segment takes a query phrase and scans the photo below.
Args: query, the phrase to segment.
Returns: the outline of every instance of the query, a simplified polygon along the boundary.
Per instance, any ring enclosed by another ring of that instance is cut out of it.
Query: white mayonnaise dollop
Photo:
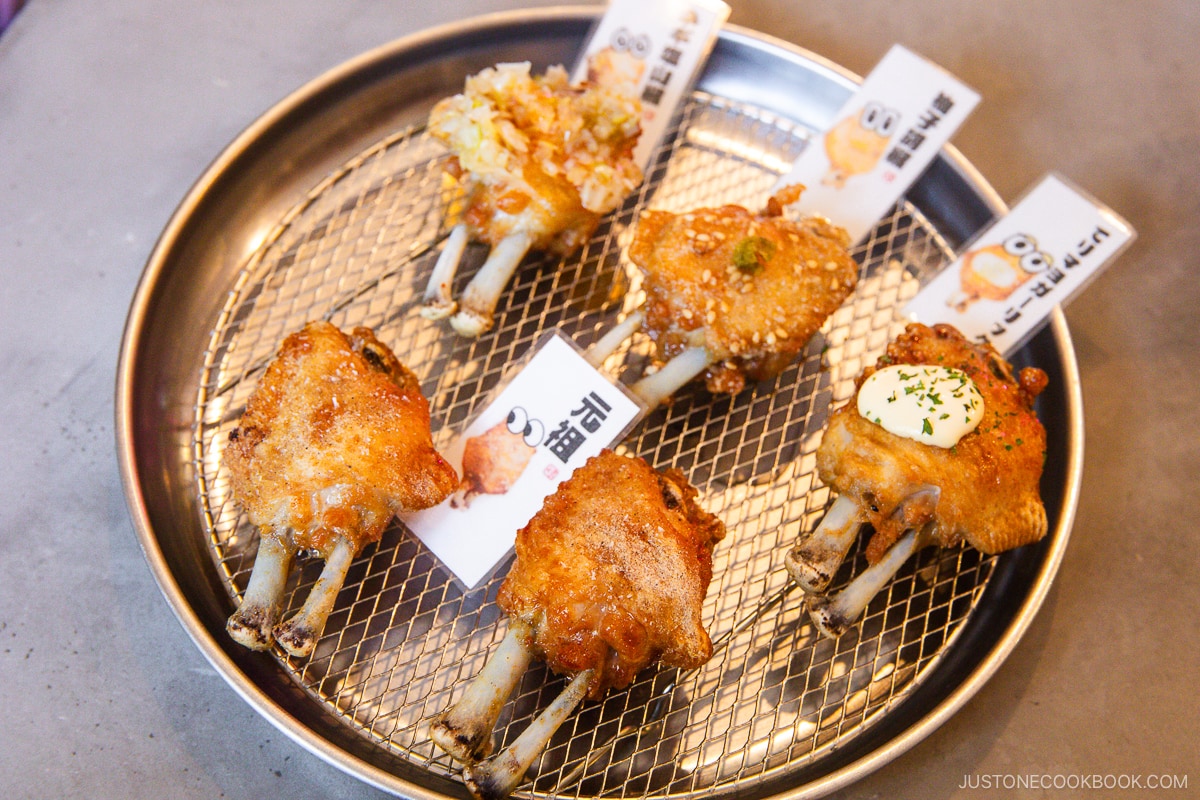
[[[877,370],[864,381],[859,391],[857,405],[860,415],[894,434],[939,447],[950,448],[979,425],[984,413],[983,398],[974,382],[962,371],[943,367],[920,365],[892,365]]]

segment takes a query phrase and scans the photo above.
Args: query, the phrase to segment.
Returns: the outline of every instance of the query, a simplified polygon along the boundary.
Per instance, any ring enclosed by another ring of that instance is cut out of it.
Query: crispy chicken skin
[[[472,240],[494,245],[514,233],[528,234],[533,249],[568,255],[587,241],[604,214],[614,210],[643,177],[632,157],[640,132],[640,103],[620,85],[592,82],[573,87],[562,67],[551,67],[543,76],[531,76],[529,63],[510,63],[487,68],[467,79],[463,92],[438,103],[430,113],[429,132],[453,151],[450,173],[467,190],[465,218]]]
[[[943,448],[895,435],[858,414],[857,395],[833,413],[817,453],[818,476],[837,493],[854,499],[875,531],[866,551],[868,560],[874,564],[906,529],[919,528],[932,520],[932,543],[949,546],[963,540],[989,555],[1039,540],[1048,530],[1047,516],[1038,489],[1046,452],[1046,432],[1033,411],[1034,400],[1048,384],[1045,372],[1028,366],[1017,373],[990,345],[972,343],[950,325],[925,326],[913,323],[889,347],[874,369],[869,366],[857,380],[857,387],[876,369],[891,364],[932,365],[962,370],[975,382],[984,399],[985,415],[980,425],[951,448]],[[924,502],[904,502],[913,497],[924,497]],[[935,486],[941,493],[921,492]]]
[[[815,216],[794,223],[783,216],[783,206],[796,200],[804,187],[792,186],[772,197],[762,214],[734,205],[701,209],[682,214],[651,210],[641,214],[628,257],[645,273],[646,326],[657,345],[659,358],[664,361],[688,347],[704,346],[717,362],[705,373],[708,391],[734,393],[743,390],[747,378],[756,381],[772,377],[785,368],[802,350],[832,312],[836,310],[857,285],[858,267],[847,249],[848,235],[843,229]]]
[[[722,522],[696,505],[697,492],[676,469],[657,473],[643,461],[604,451],[573,472],[516,537],[516,561],[500,590],[498,603],[512,617],[527,621],[534,631],[531,646],[557,672],[575,673],[592,668],[596,670],[587,691],[595,699],[610,687],[626,687],[640,670],[656,661],[683,668],[695,668],[710,659],[713,647],[701,619],[701,609],[712,574],[712,548],[726,533]]]
[[[436,506],[458,483],[454,469],[433,449],[429,407],[415,375],[364,326],[347,335],[328,322],[314,322],[286,338],[250,399],[238,427],[231,432],[224,457],[232,476],[233,493],[265,535],[289,536],[294,549],[315,551],[325,558],[338,537],[353,542],[355,551],[379,539],[394,513]]]

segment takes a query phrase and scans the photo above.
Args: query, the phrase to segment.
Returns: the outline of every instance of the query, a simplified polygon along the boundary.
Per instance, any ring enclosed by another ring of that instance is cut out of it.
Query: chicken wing
[[[1032,406],[1049,381],[1042,370],[1029,366],[1017,372],[989,345],[972,343],[950,325],[925,326],[913,323],[888,347],[885,355],[859,377],[854,398],[832,414],[817,453],[818,475],[839,497],[819,529],[790,553],[786,563],[795,579],[809,592],[820,594],[863,523],[874,529],[865,554],[875,577],[860,586],[882,586],[911,552],[925,545],[951,546],[963,541],[989,555],[1037,541],[1047,533],[1048,520],[1038,489],[1046,452],[1046,433]],[[969,399],[957,400],[943,392],[931,392],[930,407],[938,412],[924,422],[931,434],[936,421],[969,411],[978,416],[973,429],[946,447],[895,433],[860,411],[859,397],[865,383],[875,372],[899,366],[898,374],[916,381],[902,391],[909,393],[926,390],[921,369],[935,367],[961,377],[963,387],[973,386],[982,402],[981,409]],[[809,602],[823,628],[835,633],[859,615],[875,591],[854,590],[853,582],[845,597],[834,600],[816,596]]]
[[[639,671],[654,661],[687,669],[701,665],[711,656],[712,646],[699,615],[712,572],[712,548],[725,534],[723,523],[695,503],[697,492],[676,469],[657,474],[643,461],[606,451],[575,472],[516,536],[516,561],[500,590],[498,603],[510,617],[526,620],[534,629],[532,647],[556,672],[572,674],[592,669],[588,696],[598,699],[609,687],[625,688]]]
[[[439,102],[431,112],[428,130],[453,152],[449,175],[465,190],[463,221],[452,233],[430,279],[423,313],[430,318],[450,317],[456,331],[474,337],[492,326],[491,316],[499,296],[519,262],[531,248],[566,256],[586,243],[604,215],[615,209],[643,177],[632,155],[640,134],[640,104],[623,74],[593,69],[584,85],[570,85],[563,67],[552,67],[542,76],[531,76],[529,63],[509,63],[486,69],[466,80],[464,92]],[[491,255],[456,304],[450,292],[457,265],[468,240],[491,245]]]
[[[501,587],[498,601],[509,617],[509,630],[504,642],[458,703],[433,724],[433,739],[454,756],[467,762],[488,754],[495,718],[531,658],[544,659],[553,671],[575,676],[562,699],[546,711],[551,721],[538,721],[504,752],[489,761],[468,767],[468,786],[480,797],[498,797],[510,793],[556,728],[585,695],[596,699],[609,689],[626,687],[638,672],[654,662],[691,669],[708,661],[713,647],[701,619],[701,608],[712,574],[712,549],[725,533],[723,522],[696,504],[697,492],[677,469],[656,473],[644,461],[604,451],[573,472],[516,537],[516,561]]]
[[[653,210],[641,214],[628,256],[645,274],[644,326],[656,344],[661,362],[692,352],[694,365],[706,373],[706,387],[713,393],[736,393],[743,389],[747,380],[760,381],[774,376],[788,365],[853,290],[858,279],[858,266],[848,251],[848,233],[823,219],[812,217],[794,223],[783,215],[783,208],[797,199],[803,187],[792,185],[771,198],[765,211],[755,214],[736,204],[678,214]]]
[[[224,453],[233,495],[261,533],[258,557],[241,608],[229,619],[228,628],[235,641],[254,649],[266,649],[275,640],[294,655],[308,655],[319,637],[351,560],[369,543],[377,541],[395,513],[425,508],[439,503],[457,486],[457,474],[432,445],[429,407],[415,375],[366,328],[357,328],[347,335],[328,322],[314,322],[286,338],[252,395]],[[284,623],[276,624],[291,558],[297,551],[311,551],[327,561],[325,569],[301,611]]]

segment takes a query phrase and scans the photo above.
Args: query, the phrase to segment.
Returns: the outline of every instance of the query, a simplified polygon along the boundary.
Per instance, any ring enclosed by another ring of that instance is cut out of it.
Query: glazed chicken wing
[[[876,581],[886,581],[911,553],[927,543],[945,547],[964,541],[989,555],[1039,540],[1048,530],[1048,520],[1038,489],[1046,451],[1046,434],[1032,407],[1048,378],[1041,369],[1027,367],[1018,372],[989,345],[972,343],[952,326],[911,324],[890,346],[874,368],[867,368],[857,381],[855,397],[832,414],[817,453],[818,475],[839,497],[819,529],[789,554],[787,567],[806,590],[817,593],[824,589],[861,524],[869,524],[874,532],[865,551]],[[932,435],[936,426],[969,413],[978,418],[972,429],[948,447],[893,432],[862,411],[861,394],[868,379],[881,370],[890,370],[909,382],[883,399],[884,405],[898,402],[897,392],[931,397],[922,427]],[[847,591],[856,601],[832,601],[833,612],[823,597],[813,603],[833,631],[855,617],[874,593],[855,592],[853,583]],[[961,391],[933,390],[930,375],[955,375]]]
[[[431,277],[423,313],[430,318],[449,317],[457,332],[473,337],[488,329],[500,293],[528,249],[567,255],[586,243],[604,215],[615,209],[643,177],[632,155],[640,134],[640,105],[623,75],[593,70],[584,85],[570,85],[563,67],[552,67],[542,76],[531,76],[529,63],[510,63],[488,68],[467,79],[463,92],[438,103],[431,112],[428,130],[454,153],[449,173],[465,192],[463,222],[453,231]],[[486,243],[493,249],[487,261],[456,303],[450,295],[457,264],[468,240]]]
[[[652,210],[641,215],[628,256],[645,274],[644,325],[655,341],[660,359],[666,361],[690,350],[704,352],[707,388],[714,393],[737,393],[748,379],[756,381],[772,377],[791,363],[832,312],[836,310],[855,287],[859,268],[847,249],[848,236],[843,229],[814,216],[795,223],[783,216],[783,206],[796,200],[803,187],[792,186],[771,198],[764,213],[753,213],[735,204],[678,214]]]
[[[611,687],[626,687],[640,670],[655,662],[682,668],[695,668],[709,660],[713,647],[701,619],[701,607],[712,575],[712,549],[726,531],[720,520],[697,506],[697,492],[676,469],[657,473],[643,461],[605,451],[574,471],[516,537],[516,560],[501,588],[498,601],[509,617],[509,629],[504,641],[458,703],[435,722],[431,735],[438,744],[460,760],[471,761],[490,752],[492,730],[501,707],[532,657],[544,659],[554,671],[575,676],[563,695],[502,754],[468,769],[468,787],[480,797],[499,797],[511,791],[558,726],[585,695],[596,699]]]
[[[416,378],[368,328],[356,328],[348,335],[327,322],[314,322],[285,340],[250,399],[238,426],[231,433],[223,458],[230,471],[232,493],[261,533],[259,553],[243,603],[227,625],[234,638],[248,647],[265,650],[275,639],[292,654],[307,655],[317,641],[350,562],[366,544],[377,541],[395,513],[425,508],[439,503],[458,483],[454,470],[432,446],[429,407]],[[312,551],[326,561],[326,568],[303,609],[287,622],[276,625],[290,560],[296,551]]]

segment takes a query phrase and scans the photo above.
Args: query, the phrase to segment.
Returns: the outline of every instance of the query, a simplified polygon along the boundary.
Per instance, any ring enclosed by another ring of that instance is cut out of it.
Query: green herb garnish
[[[738,242],[733,251],[733,262],[737,269],[744,273],[753,274],[759,271],[769,262],[776,252],[776,245],[770,240],[760,236],[749,236]]]

